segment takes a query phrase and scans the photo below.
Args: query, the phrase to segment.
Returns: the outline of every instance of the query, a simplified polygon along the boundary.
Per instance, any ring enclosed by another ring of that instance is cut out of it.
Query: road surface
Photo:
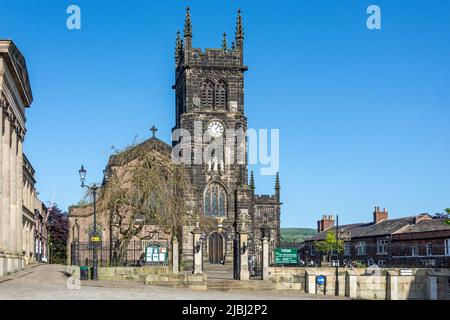
[[[0,300],[7,300],[14,299],[37,300],[103,300],[107,299],[120,300],[201,300],[205,299],[212,300],[267,300],[306,299],[335,299],[331,296],[316,296],[294,291],[283,291],[269,290],[253,292],[225,292],[212,290],[204,291],[196,291],[189,289],[152,286],[132,281],[93,281],[81,282],[65,275],[65,267],[61,265],[35,265],[15,274],[0,279]]]

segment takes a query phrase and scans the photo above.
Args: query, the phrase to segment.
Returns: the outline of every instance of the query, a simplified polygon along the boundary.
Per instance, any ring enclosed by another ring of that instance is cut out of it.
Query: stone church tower
[[[235,254],[239,253],[241,245],[248,249],[248,255],[260,261],[263,235],[267,238],[271,249],[278,245],[280,234],[280,186],[278,174],[275,183],[275,195],[255,195],[255,179],[252,172],[248,182],[247,149],[246,142],[247,122],[244,105],[244,74],[247,68],[244,64],[244,34],[241,13],[238,12],[235,40],[228,46],[225,33],[220,48],[202,50],[193,46],[193,36],[190,9],[186,13],[183,39],[178,31],[176,40],[175,59],[176,64],[174,89],[175,93],[175,125],[173,129],[174,140],[171,147],[155,137],[156,128],[153,128],[153,137],[134,147],[143,148],[156,157],[161,157],[169,161],[174,160],[174,154],[192,161],[182,162],[191,186],[185,196],[188,209],[197,222],[182,227],[180,256],[186,270],[192,267],[194,247],[193,230],[204,233],[203,262],[206,270],[213,265],[224,265],[228,270],[237,260]],[[73,242],[88,242],[89,227],[92,223],[92,205],[81,207],[73,206],[69,209],[70,231],[69,239]],[[108,221],[102,221],[103,239],[110,239],[111,244],[114,240],[114,232],[108,232]],[[108,172],[114,165],[114,156],[111,157],[107,166]],[[181,134],[181,139],[175,139],[182,130],[192,139],[184,139],[185,135]],[[244,244],[241,235],[245,232],[249,242]],[[189,153],[183,148],[178,152],[179,146],[189,145]],[[204,217],[208,217],[208,224],[199,223]],[[170,239],[170,235],[165,234],[157,237]],[[110,221],[111,231],[115,225]]]
[[[207,234],[205,259],[213,264],[224,262],[228,264],[233,262],[233,240],[243,225],[250,232],[249,251],[257,251],[259,242],[262,236],[263,229],[267,229],[273,246],[279,241],[280,191],[278,177],[275,196],[255,196],[254,191],[254,179],[248,184],[245,135],[247,127],[244,104],[244,73],[248,69],[244,64],[244,33],[240,9],[237,18],[235,39],[229,47],[224,33],[221,48],[201,50],[193,47],[193,35],[190,11],[188,7],[186,14],[183,39],[177,34],[175,54],[176,69],[175,74],[176,119],[174,130],[183,129],[189,132],[191,137],[192,162],[186,168],[194,190],[190,200],[197,213],[217,218],[217,229]],[[227,139],[231,139],[227,133],[231,131],[243,133],[244,140],[234,138],[232,147],[227,147]],[[185,240],[183,246],[183,253],[185,260],[191,260],[189,254],[192,250],[192,242]],[[211,141],[222,141],[224,145],[211,151],[207,148]],[[192,228],[185,227],[183,238],[188,239]],[[235,160],[225,161],[231,151]]]

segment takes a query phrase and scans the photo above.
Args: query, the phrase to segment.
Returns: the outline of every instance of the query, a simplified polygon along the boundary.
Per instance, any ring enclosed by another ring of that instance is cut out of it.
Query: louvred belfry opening
[[[216,91],[215,107],[218,109],[225,109],[227,104],[227,86],[225,82],[221,80],[216,84]]]
[[[214,87],[212,82],[208,80],[204,82],[202,86],[202,104],[203,108],[211,108],[213,107]]]

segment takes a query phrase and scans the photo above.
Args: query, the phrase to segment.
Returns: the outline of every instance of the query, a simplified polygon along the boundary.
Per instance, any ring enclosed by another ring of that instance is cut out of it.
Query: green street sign
[[[298,260],[297,249],[276,248],[274,251],[275,255],[275,264],[281,264],[285,265],[294,264],[298,264]]]

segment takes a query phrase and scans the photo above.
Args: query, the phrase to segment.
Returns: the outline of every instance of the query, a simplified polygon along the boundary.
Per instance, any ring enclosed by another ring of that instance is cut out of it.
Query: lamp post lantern
[[[81,183],[81,187],[84,187],[85,180],[86,174],[87,171],[85,170],[83,165],[82,165],[80,170],[79,171],[80,179]]]
[[[97,250],[98,242],[101,241],[97,231],[96,207],[96,199],[98,190],[102,188],[102,186],[98,186],[94,183],[93,185],[89,186],[85,184],[86,175],[87,171],[85,169],[83,165],[79,171],[80,179],[82,188],[86,188],[92,192],[93,196],[93,217],[94,221],[93,226],[93,233],[91,239],[89,239],[92,244],[93,254],[93,258],[92,263],[93,261],[92,274],[92,280],[98,280],[98,259]]]

